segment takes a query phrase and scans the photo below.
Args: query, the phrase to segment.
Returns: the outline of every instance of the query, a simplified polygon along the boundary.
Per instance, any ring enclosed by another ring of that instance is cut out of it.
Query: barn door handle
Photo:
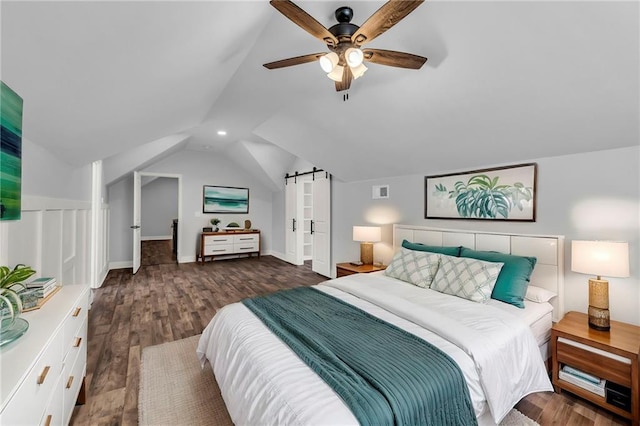
[[[295,232],[296,230],[296,220],[294,217],[292,220],[292,231]]]
[[[314,222],[315,221],[311,220],[311,225],[310,232],[312,236],[314,233]]]
[[[140,229],[140,226],[134,225],[129,227],[132,229]]]

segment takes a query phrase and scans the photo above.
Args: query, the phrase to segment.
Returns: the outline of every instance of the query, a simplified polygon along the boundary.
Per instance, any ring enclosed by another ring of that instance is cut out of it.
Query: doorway
[[[153,265],[179,262],[179,240],[181,224],[182,206],[182,188],[181,175],[160,173],[140,172],[134,172],[133,239],[133,269],[134,275],[141,265]]]

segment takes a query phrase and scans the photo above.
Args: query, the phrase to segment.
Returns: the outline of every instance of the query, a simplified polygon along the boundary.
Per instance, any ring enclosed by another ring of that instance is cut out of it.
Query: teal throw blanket
[[[456,363],[443,352],[429,343],[360,309],[316,289],[301,287],[247,300],[242,302],[275,334],[283,341],[341,397],[362,425],[477,425],[468,389],[462,373]]]

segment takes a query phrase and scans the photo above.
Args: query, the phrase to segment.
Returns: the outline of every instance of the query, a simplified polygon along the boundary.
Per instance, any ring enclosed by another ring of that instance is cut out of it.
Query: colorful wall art
[[[3,82],[0,82],[0,201],[0,220],[19,220],[21,215],[21,182],[22,132],[23,99],[18,95]]]

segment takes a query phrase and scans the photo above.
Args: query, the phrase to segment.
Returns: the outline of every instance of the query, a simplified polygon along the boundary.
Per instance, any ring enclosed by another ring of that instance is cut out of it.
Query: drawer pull
[[[73,313],[72,316],[74,317],[78,317],[78,315],[79,315],[81,311],[81,307],[76,307],[76,308]]]
[[[67,389],[71,388],[74,378],[74,376],[70,376],[67,382],[66,387]]]
[[[46,419],[44,423],[44,426],[50,426],[52,422],[52,415],[47,415]]]
[[[252,247],[241,247],[238,249],[243,250],[250,250],[254,248]]]
[[[76,337],[76,339],[73,346],[75,347],[79,347],[81,343],[82,339],[82,337]]]
[[[240,238],[240,240],[246,241],[250,241],[254,239],[252,238]]]
[[[216,249],[211,251],[215,252],[223,252],[227,250],[225,249]]]
[[[38,377],[37,380],[37,384],[39,385],[43,384],[50,369],[50,366],[45,366],[45,367],[42,372]]]

